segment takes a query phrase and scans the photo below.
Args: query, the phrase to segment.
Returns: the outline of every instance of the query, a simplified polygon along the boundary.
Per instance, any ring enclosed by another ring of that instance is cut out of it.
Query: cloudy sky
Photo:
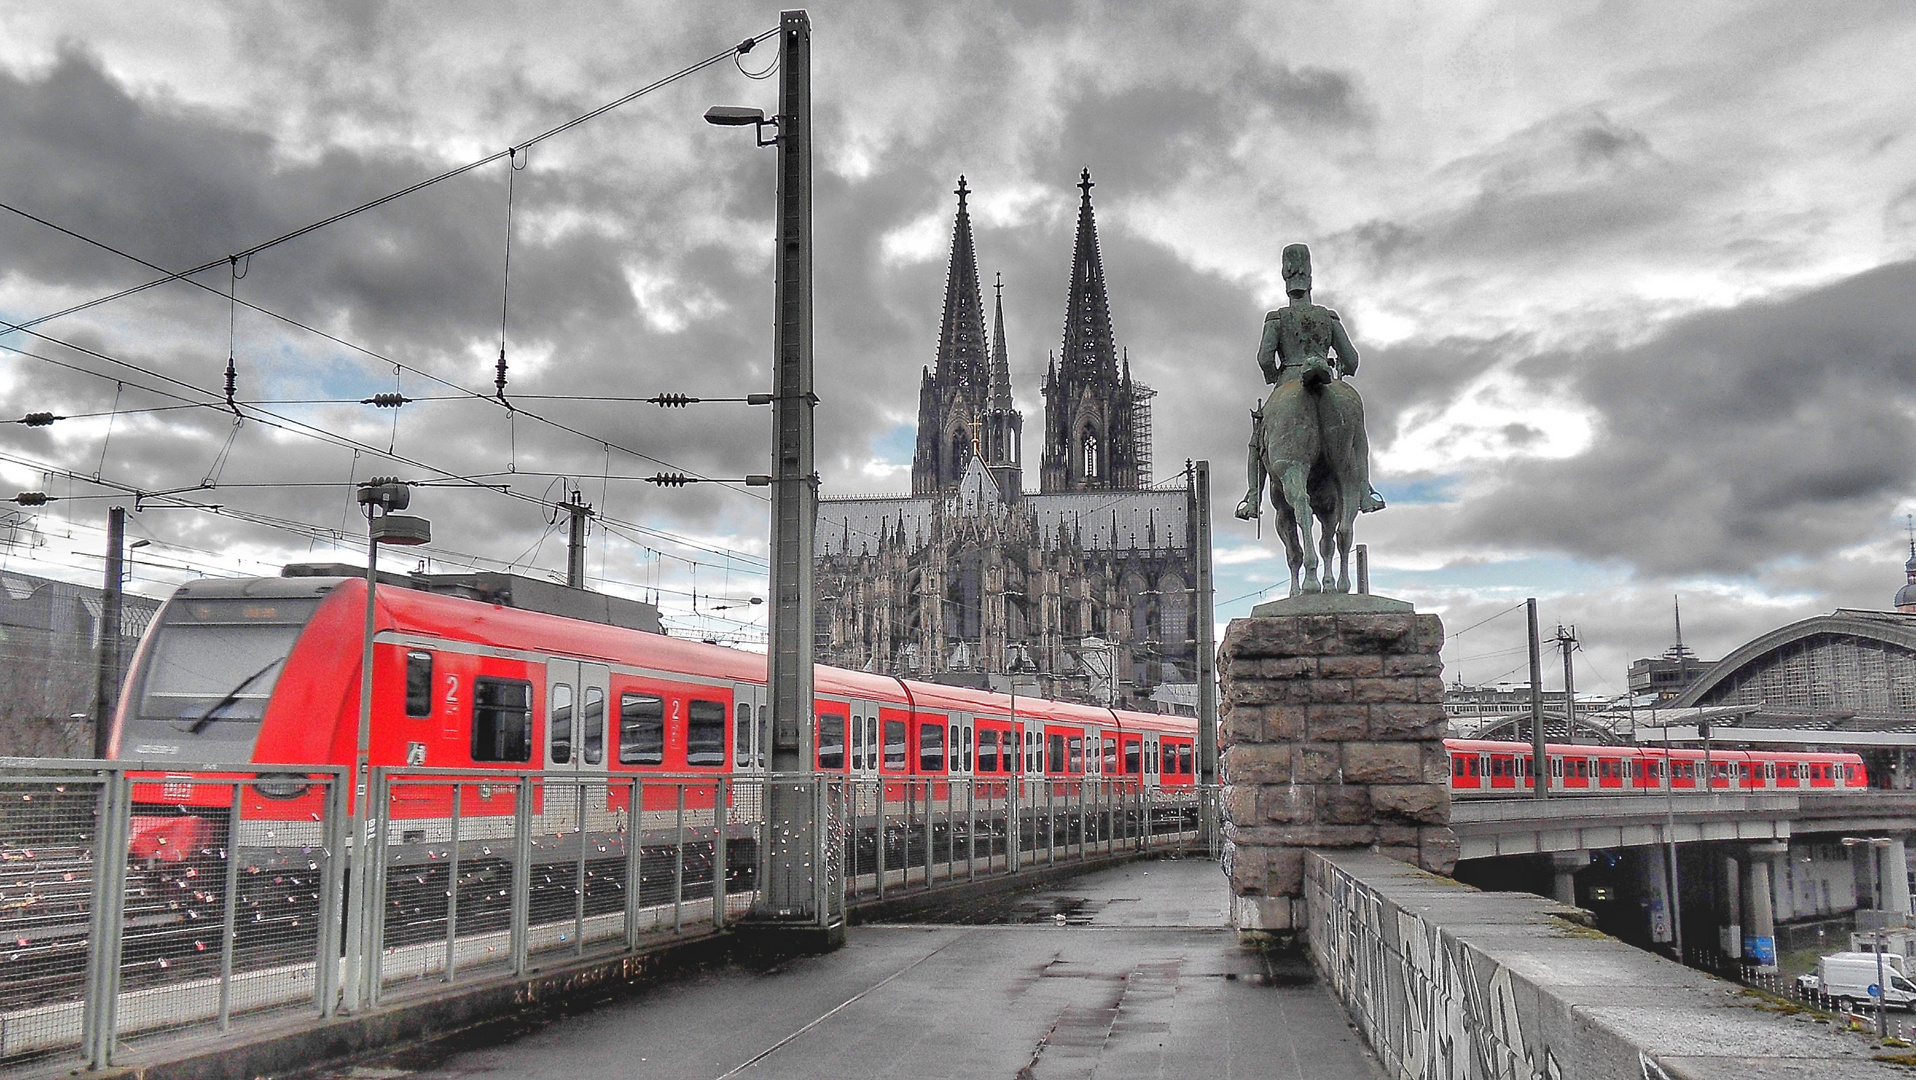
[[[1139,378],[1155,385],[1158,474],[1207,457],[1216,471],[1220,620],[1242,614],[1285,569],[1273,538],[1233,519],[1261,313],[1281,300],[1277,252],[1289,241],[1313,246],[1320,301],[1340,309],[1360,351],[1378,485],[1393,505],[1362,520],[1376,588],[1445,615],[1453,636],[1448,673],[1476,682],[1522,672],[1522,598],[1582,635],[1581,689],[1621,692],[1626,661],[1669,645],[1671,597],[1682,595],[1686,643],[1712,657],[1777,624],[1840,606],[1883,607],[1901,581],[1916,439],[1916,9],[1905,3],[827,3],[814,7],[819,461],[827,494],[905,490],[919,370],[933,359],[957,175],[970,182],[982,273],[1003,273],[1009,345],[1033,461],[1042,427],[1038,377],[1060,339],[1080,167],[1092,170],[1115,328]],[[196,489],[133,514],[137,590],[157,595],[192,573],[265,572],[289,559],[357,559],[348,481],[375,473],[477,477],[510,491],[441,485],[415,496],[436,531],[432,565],[562,569],[564,543],[545,505],[575,483],[604,514],[589,569],[611,591],[655,590],[680,627],[755,632],[690,614],[763,589],[767,504],[754,492],[710,485],[663,492],[630,479],[671,467],[723,478],[763,470],[769,417],[739,404],[668,411],[630,400],[665,391],[728,397],[769,388],[771,153],[698,119],[711,103],[775,106],[766,50],[716,65],[530,149],[512,173],[510,290],[506,290],[508,173],[504,158],[230,266],[225,256],[506,147],[777,25],[777,7],[757,4],[0,3],[0,280],[0,318],[22,323],[152,280],[155,272],[218,263],[197,276],[1,336],[0,416],[66,415],[52,426],[0,425],[0,481],[60,500],[9,515],[5,565],[85,581],[97,576],[108,482],[145,491]],[[503,314],[513,413],[490,402]],[[230,351],[245,421],[217,407]],[[417,400],[394,413],[355,402],[393,389]]]

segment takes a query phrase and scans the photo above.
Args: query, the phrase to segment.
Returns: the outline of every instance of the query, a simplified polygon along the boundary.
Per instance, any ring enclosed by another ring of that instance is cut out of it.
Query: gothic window
[[[1191,639],[1191,631],[1189,626],[1190,606],[1190,597],[1186,587],[1180,576],[1172,573],[1160,578],[1158,602],[1160,639],[1170,645],[1180,644]]]
[[[968,462],[970,449],[970,442],[967,436],[961,431],[953,435],[950,459],[953,477],[961,477]]]
[[[1099,444],[1096,435],[1088,430],[1083,434],[1082,443],[1083,476],[1087,479],[1095,479],[1099,474]]]

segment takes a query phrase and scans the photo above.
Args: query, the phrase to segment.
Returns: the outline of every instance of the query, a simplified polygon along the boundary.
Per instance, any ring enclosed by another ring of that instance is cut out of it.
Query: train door
[[[765,768],[765,747],[762,734],[762,726],[755,721],[764,705],[765,689],[759,684],[739,683],[734,686],[733,751],[733,768],[735,773],[761,775]]]
[[[547,818],[541,827],[565,831],[579,826],[582,813],[584,826],[603,829],[608,825],[601,819],[613,802],[606,784],[606,703],[609,672],[607,665],[555,658],[546,664],[546,731],[544,768],[553,774],[544,779],[538,802]]]

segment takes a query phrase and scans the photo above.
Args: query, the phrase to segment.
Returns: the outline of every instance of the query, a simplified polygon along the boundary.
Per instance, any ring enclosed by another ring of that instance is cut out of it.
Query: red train
[[[738,650],[391,586],[377,592],[371,755],[374,765],[517,771],[544,769],[621,778],[636,774],[733,776],[763,773],[768,743],[764,656]],[[298,775],[275,776],[268,765],[351,763],[357,731],[365,585],[359,578],[286,577],[189,582],[164,606],[136,654],[115,720],[112,757],[193,767],[245,766],[260,777],[245,793],[247,817],[272,816],[272,807],[312,797]],[[1195,720],[1026,698],[960,688],[820,666],[816,671],[816,769],[827,774],[890,779],[1102,776],[1147,789],[1190,787],[1196,780]],[[159,799],[180,805],[227,805],[223,791],[178,789]]]
[[[1656,747],[1546,744],[1549,773],[1547,790],[1576,794],[1651,794],[1669,790],[1676,793],[1866,789],[1869,780],[1861,757],[1852,753],[1767,752]],[[1454,796],[1506,796],[1534,790],[1532,747],[1527,744],[1450,738],[1445,744],[1451,760],[1451,787]]]

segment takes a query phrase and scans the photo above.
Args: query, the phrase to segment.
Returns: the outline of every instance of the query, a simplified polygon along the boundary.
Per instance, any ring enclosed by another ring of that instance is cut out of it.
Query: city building
[[[91,757],[93,745],[92,711],[98,679],[103,589],[7,571],[0,573],[0,756]],[[143,632],[159,607],[158,600],[123,593],[119,628],[122,672],[131,659]]]
[[[923,370],[910,495],[821,499],[815,539],[817,660],[844,667],[1006,688],[1012,676],[1050,696],[1164,712],[1181,708],[1197,676],[1197,620],[1211,615],[1197,600],[1199,506],[1191,466],[1162,484],[1152,482],[1150,388],[1132,378],[1127,357],[1116,346],[1087,171],[1080,178],[1081,197],[1060,352],[1051,358],[1042,387],[1045,413],[1036,493],[1024,490],[1023,417],[1013,400],[1002,283],[996,284],[991,334],[986,329],[966,183],[960,178],[936,364]]]

